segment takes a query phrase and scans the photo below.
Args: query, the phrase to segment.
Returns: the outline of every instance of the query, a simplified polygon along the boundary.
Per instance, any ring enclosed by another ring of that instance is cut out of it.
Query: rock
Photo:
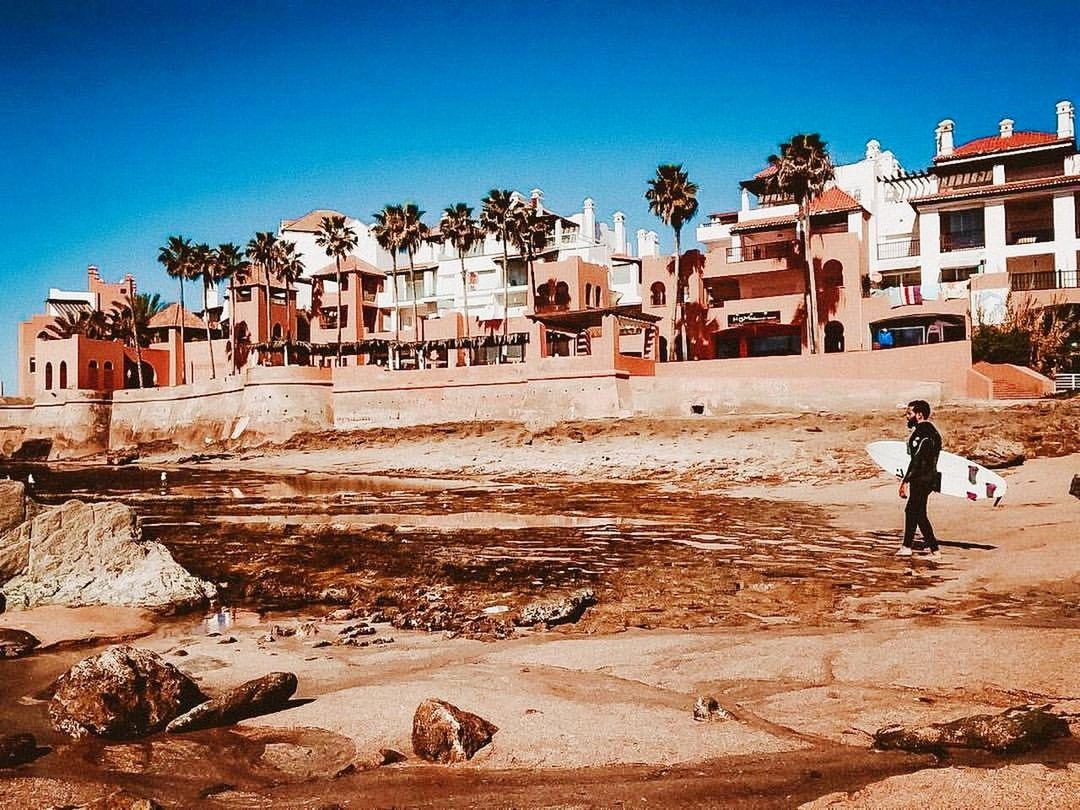
[[[37,757],[38,751],[35,738],[29,734],[14,734],[12,735],[0,736],[0,768],[11,768],[33,760]]]
[[[1069,494],[1075,497],[1080,498],[1080,475],[1074,475],[1069,490]]]
[[[379,752],[381,759],[381,765],[388,765],[395,764],[406,761],[407,759],[406,755],[394,749],[388,748],[381,748]]]
[[[357,612],[349,608],[340,608],[328,613],[324,620],[331,622],[346,621],[354,620],[357,616]]]
[[[444,701],[432,698],[420,703],[414,715],[412,733],[412,746],[418,756],[432,762],[448,763],[468,760],[481,748],[490,743],[498,728],[479,716],[462,710]]]
[[[715,720],[728,720],[733,719],[731,714],[721,706],[715,698],[710,696],[699,696],[696,701],[693,711],[693,719],[699,722],[703,722]]]
[[[125,790],[121,789],[84,805],[79,806],[76,810],[163,810],[162,805],[151,799],[146,798]]]
[[[171,734],[233,724],[243,719],[273,712],[285,707],[297,688],[297,677],[292,673],[275,672],[247,682],[195,707],[186,713],[171,721],[165,729]]]
[[[36,637],[25,631],[17,629],[0,627],[0,659],[22,657],[37,647],[40,643]]]
[[[949,722],[922,726],[891,726],[880,729],[874,734],[874,747],[878,749],[897,749],[915,752],[943,753],[949,747],[984,749],[998,753],[1011,753],[1024,752],[1045,746],[1054,739],[1071,735],[1066,720],[1041,708],[1019,707],[1010,709],[997,715],[976,715]]]
[[[10,573],[11,579],[3,587],[9,607],[32,607],[45,604],[76,605],[113,604],[172,610],[180,610],[202,605],[217,593],[214,586],[193,576],[175,562],[168,550],[159,543],[143,541],[135,512],[125,505],[117,503],[87,503],[73,500],[44,511],[6,534],[0,542],[0,560],[15,556],[19,570]]]
[[[524,607],[520,612],[515,623],[520,626],[530,626],[541,623],[549,627],[563,623],[579,621],[586,608],[596,603],[595,593],[590,589],[582,589],[563,597],[534,602]]]
[[[22,482],[11,480],[1,480],[0,485],[0,536],[23,523],[26,519],[26,504],[25,487]]]
[[[190,678],[152,651],[122,645],[113,647],[80,662],[59,678],[49,706],[49,714],[54,728],[77,739],[91,734],[112,739],[130,739],[162,730],[170,721],[197,705],[206,701],[206,697]]]
[[[971,452],[971,458],[989,468],[1002,468],[1016,466],[1023,464],[1025,460],[1025,446],[1019,442],[997,437],[983,437],[976,445]]]

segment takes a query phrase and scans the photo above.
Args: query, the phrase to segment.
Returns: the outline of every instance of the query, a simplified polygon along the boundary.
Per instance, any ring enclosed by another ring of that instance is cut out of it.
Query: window
[[[28,363],[28,371],[32,374],[36,372],[36,357],[30,356]]]
[[[651,297],[650,302],[652,306],[662,306],[666,304],[666,290],[665,286],[662,282],[658,281],[653,283],[650,289],[650,293]]]
[[[973,276],[978,274],[979,267],[976,266],[972,267],[948,268],[940,269],[940,281],[943,283],[957,282],[966,280]]]
[[[601,289],[599,285],[594,289],[594,295],[595,305],[598,309],[601,305]]]
[[[88,380],[89,388],[96,390],[98,389],[99,381],[99,366],[97,360],[90,360],[88,366]]]
[[[51,363],[46,363],[45,370],[45,390],[51,390],[53,385],[53,368]]]
[[[113,390],[114,388],[113,365],[111,361],[106,361],[103,366],[104,372],[104,382],[103,387],[107,390]]]
[[[833,260],[829,260],[824,264],[819,281],[819,284],[826,288],[844,286],[843,267],[839,261]]]
[[[238,302],[250,302],[252,299],[252,288],[248,287],[235,289],[236,298]]]
[[[882,272],[882,279],[879,286],[883,289],[886,288],[906,286],[916,286],[921,284],[921,270],[903,270],[899,271]]]
[[[585,307],[588,307],[592,305],[592,287],[591,283],[586,283],[585,288],[585,294],[584,299]]]
[[[68,380],[67,365],[66,361],[61,361],[59,368],[59,389],[66,389],[68,386]]]

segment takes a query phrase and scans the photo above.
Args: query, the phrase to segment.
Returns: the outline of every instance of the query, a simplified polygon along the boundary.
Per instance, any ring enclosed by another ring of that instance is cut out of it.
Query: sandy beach
[[[325,618],[333,606],[314,604],[270,612],[239,610],[213,635],[199,616],[162,619],[126,609],[40,609],[0,613],[0,626],[28,629],[45,645],[25,660],[0,662],[8,697],[32,714],[35,692],[106,639],[124,638],[160,653],[213,693],[273,670],[294,672],[301,685],[290,708],[225,729],[151,738],[140,745],[69,744],[51,737],[52,753],[0,777],[0,807],[79,804],[121,787],[167,806],[186,806],[202,795],[208,807],[506,806],[543,807],[675,806],[748,807],[882,807],[1071,806],[1080,785],[1080,748],[1072,737],[1023,756],[964,751],[939,761],[933,755],[869,751],[873,731],[890,724],[940,722],[1020,705],[1050,705],[1079,729],[1080,550],[1074,541],[1080,502],[1067,491],[1080,466],[1080,405],[1066,401],[996,408],[949,406],[936,419],[952,451],[976,457],[988,440],[1021,445],[1024,463],[1001,470],[1010,490],[1001,506],[935,497],[930,512],[944,547],[941,561],[894,559],[903,515],[894,480],[876,470],[862,448],[869,440],[905,437],[898,414],[719,417],[679,422],[632,420],[545,426],[482,425],[300,437],[282,447],[224,448],[225,456],[187,466],[279,477],[398,476],[487,488],[487,509],[366,510],[353,521],[367,528],[392,520],[428,531],[601,531],[618,514],[612,533],[641,532],[721,498],[753,546],[715,527],[683,533],[639,564],[614,565],[591,579],[598,601],[575,624],[519,630],[513,638],[493,642],[373,623],[376,638],[394,641],[362,647],[330,644],[350,622]],[[409,738],[413,710],[427,697],[439,697],[491,721],[500,729],[469,763],[430,765],[413,756]],[[575,484],[562,515],[556,498],[531,512],[504,508],[516,487],[558,487],[561,481]],[[471,605],[496,612],[528,595],[491,588],[470,593]],[[715,697],[731,718],[702,723],[692,720],[694,701],[702,694]],[[582,492],[599,499],[616,483],[620,487],[592,526]],[[378,767],[385,747],[405,753],[405,763]],[[183,469],[169,452],[139,461]],[[303,628],[317,627],[267,641],[272,627]]]

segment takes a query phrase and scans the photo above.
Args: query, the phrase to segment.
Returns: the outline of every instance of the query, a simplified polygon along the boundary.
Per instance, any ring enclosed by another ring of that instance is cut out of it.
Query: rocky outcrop
[[[471,759],[479,749],[489,744],[499,728],[477,715],[462,710],[445,701],[434,699],[428,699],[421,703],[414,714],[412,733],[412,746],[418,756],[431,762],[450,763]]]
[[[1072,481],[1070,485],[1069,494],[1075,497],[1080,498],[1080,475],[1074,475]]]
[[[590,589],[581,589],[566,596],[534,602],[524,607],[515,621],[520,626],[531,626],[542,623],[549,627],[559,624],[578,621],[588,607],[596,603],[595,593]]]
[[[700,722],[732,720],[732,716],[727,710],[723,708],[715,697],[709,696],[699,696],[695,703],[693,711],[693,720]]]
[[[10,735],[0,736],[0,769],[14,767],[33,760],[39,756],[35,738],[29,734],[14,734]]]
[[[29,653],[40,644],[39,640],[28,632],[22,630],[10,628],[0,628],[0,659],[9,658],[19,658]]]
[[[26,506],[25,487],[22,482],[10,480],[1,480],[0,485],[0,536],[24,522],[26,518]]]
[[[914,752],[943,753],[949,747],[983,749],[998,753],[1019,753],[1043,747],[1054,739],[1070,736],[1069,726],[1065,719],[1040,708],[1017,707],[996,715],[976,715],[949,722],[924,726],[891,726],[880,729],[874,734],[874,747],[878,749],[897,749]]]
[[[217,593],[213,585],[191,575],[174,560],[168,550],[159,543],[142,540],[135,511],[120,503],[89,503],[73,500],[43,512],[0,537],[0,578],[9,579],[3,587],[8,609],[49,604],[76,606],[99,604],[127,605],[163,610],[182,610],[202,605]]]
[[[297,679],[294,674],[277,672],[247,682],[197,706],[169,723],[165,729],[171,733],[185,732],[236,723],[244,719],[280,710],[285,707],[297,688]]]
[[[170,721],[197,705],[206,701],[206,697],[191,679],[152,651],[122,645],[113,647],[80,662],[59,678],[48,710],[54,729],[77,738],[91,734],[112,739],[129,739],[162,730]]]
[[[972,459],[991,469],[1011,467],[1023,464],[1025,460],[1025,446],[1019,442],[998,437],[985,437],[979,441],[973,449],[971,455]]]

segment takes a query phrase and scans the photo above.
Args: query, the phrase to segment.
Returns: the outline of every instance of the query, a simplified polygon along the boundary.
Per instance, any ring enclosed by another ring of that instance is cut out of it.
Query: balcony
[[[949,232],[942,232],[940,241],[942,253],[973,249],[980,249],[985,247],[985,232],[981,230],[961,230]]]
[[[901,240],[892,240],[879,242],[877,248],[877,256],[879,260],[906,258],[919,256],[920,252],[920,243],[918,238],[908,238]]]
[[[1006,243],[1009,245],[1020,245],[1052,242],[1054,238],[1053,230],[1050,226],[1046,228],[1015,230],[1011,230],[1007,232]]]
[[[1052,270],[1048,271],[1010,274],[1010,286],[1012,290],[1019,291],[1054,290],[1075,289],[1079,287],[1077,270]]]
[[[730,247],[726,249],[726,262],[730,264],[761,260],[789,259],[795,257],[795,243],[788,240],[766,243],[744,245],[740,247]]]

